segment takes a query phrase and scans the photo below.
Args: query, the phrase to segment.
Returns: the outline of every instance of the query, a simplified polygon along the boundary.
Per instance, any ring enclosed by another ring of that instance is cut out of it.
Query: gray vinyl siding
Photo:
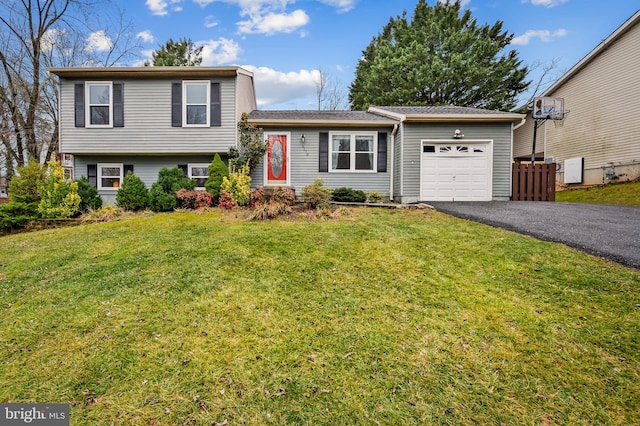
[[[252,78],[243,74],[239,74],[237,77],[237,108],[238,108],[236,121],[240,120],[242,113],[249,113],[257,109],[257,105],[254,86]]]
[[[332,188],[347,187],[364,191],[377,191],[388,197],[390,186],[390,148],[392,128],[338,128],[324,129],[316,128],[294,129],[282,129],[264,128],[264,132],[290,132],[291,136],[290,146],[290,172],[291,186],[299,196],[302,188],[313,183],[316,178],[322,178],[325,187]],[[351,172],[319,172],[319,133],[332,131],[358,132],[363,131],[388,132],[387,151],[387,172],[357,173]],[[252,171],[252,188],[262,186],[264,182],[264,164],[262,163]],[[304,132],[305,142],[301,143],[300,138]]]
[[[112,163],[123,164],[132,164],[134,167],[134,174],[144,182],[146,187],[150,189],[153,183],[157,181],[159,171],[163,167],[171,168],[180,165],[192,163],[211,163],[213,159],[213,155],[193,155],[171,156],[126,156],[116,155],[112,156],[102,155],[76,155],[74,158],[74,177],[76,180],[82,177],[87,177],[87,164],[94,164]],[[113,190],[100,190],[99,193],[103,200],[104,205],[110,204],[115,206],[115,196],[117,191]]]
[[[402,178],[401,180],[402,172],[402,155],[403,151],[402,144],[402,140],[404,132],[404,124],[400,124],[396,133],[394,142],[394,158],[392,159],[394,166],[393,176],[394,182],[393,181],[394,189],[394,200],[401,201],[402,191]]]
[[[211,81],[221,82],[222,125],[218,127],[193,128],[171,127],[171,83],[181,81],[177,79],[147,79],[117,80],[124,83],[124,128],[76,128],[74,121],[74,83],[85,83],[81,81],[61,79],[60,98],[60,152],[77,154],[90,153],[112,154],[121,153],[137,154],[202,153],[224,152],[236,144],[237,128],[235,78],[216,78]]]
[[[420,177],[421,141],[425,139],[433,139],[452,140],[452,136],[455,129],[461,129],[465,137],[459,141],[463,144],[465,140],[493,140],[492,199],[497,200],[509,200],[511,195],[511,157],[512,153],[511,146],[511,123],[454,123],[440,124],[436,123],[422,124],[405,123],[404,131],[402,168],[403,180],[401,198],[402,202],[418,201],[420,192]]]

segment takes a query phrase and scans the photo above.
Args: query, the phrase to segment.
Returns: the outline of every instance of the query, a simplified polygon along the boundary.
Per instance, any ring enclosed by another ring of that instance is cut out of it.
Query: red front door
[[[266,165],[267,169],[266,184],[271,185],[285,186],[288,184],[287,175],[287,160],[288,138],[286,134],[272,134],[267,136],[268,148]]]

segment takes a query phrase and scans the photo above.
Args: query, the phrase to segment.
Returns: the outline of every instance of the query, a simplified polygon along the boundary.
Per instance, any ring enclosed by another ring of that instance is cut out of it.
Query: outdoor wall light
[[[453,134],[453,138],[456,139],[462,139],[464,136],[460,129],[456,129]]]
[[[301,144],[302,143],[306,142],[305,141],[305,136],[303,133],[300,137]]]

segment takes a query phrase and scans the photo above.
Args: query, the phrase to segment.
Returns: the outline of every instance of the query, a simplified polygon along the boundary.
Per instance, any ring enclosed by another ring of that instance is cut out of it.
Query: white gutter
[[[390,186],[389,197],[390,201],[393,201],[394,195],[394,154],[395,138],[399,125],[395,123],[393,130],[391,134],[391,152],[390,159],[391,157],[390,168]]]
[[[518,124],[514,126],[512,130],[514,131],[522,126],[526,123],[526,118],[522,118],[522,121]]]

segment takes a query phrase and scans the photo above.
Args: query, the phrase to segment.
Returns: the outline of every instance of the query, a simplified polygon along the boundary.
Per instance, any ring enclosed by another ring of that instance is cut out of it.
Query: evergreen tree
[[[196,47],[191,39],[183,38],[176,42],[170,38],[164,45],[152,53],[152,62],[153,66],[199,66],[202,62],[202,54],[203,46]],[[150,62],[146,62],[144,66],[149,66]]]
[[[222,184],[224,176],[229,177],[229,172],[226,166],[218,153],[216,153],[212,162],[208,167],[208,171],[209,175],[207,180],[205,184],[205,190],[213,196],[216,201],[220,194],[220,188]]]
[[[124,176],[123,182],[116,195],[116,202],[118,206],[126,210],[138,211],[146,209],[149,205],[149,191],[141,179],[129,171],[125,177]]]
[[[498,20],[494,25],[478,25],[470,10],[462,12],[460,1],[450,2],[436,2],[434,6],[429,6],[425,0],[418,0],[411,22],[407,18],[406,12],[390,21],[365,49],[356,70],[356,76],[350,87],[349,99],[353,109],[365,109],[372,105],[389,106],[432,105],[454,105],[497,110],[512,110],[516,105],[517,97],[526,90],[529,84],[525,79],[528,71],[519,59],[515,50],[505,51],[514,36],[502,30],[503,22]]]

